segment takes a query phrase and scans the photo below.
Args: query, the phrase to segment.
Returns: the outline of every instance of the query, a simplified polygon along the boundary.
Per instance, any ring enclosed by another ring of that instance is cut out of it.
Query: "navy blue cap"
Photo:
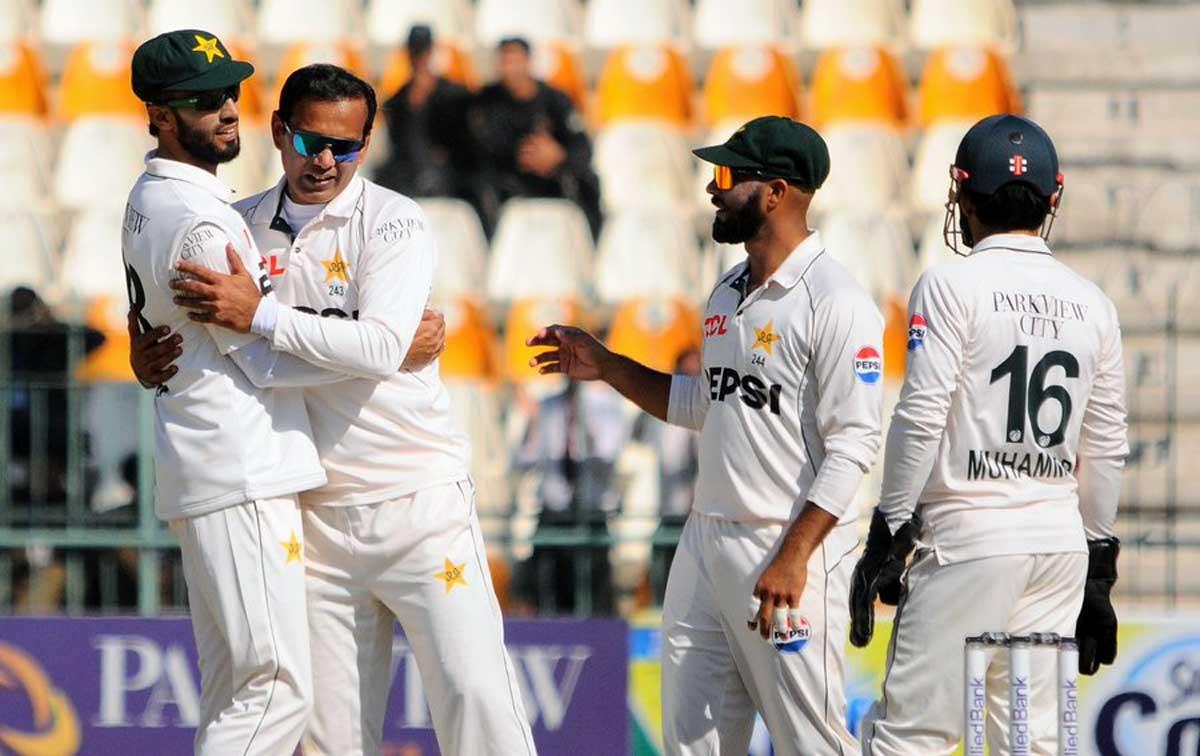
[[[1005,114],[991,116],[976,123],[964,136],[956,152],[955,167],[967,174],[958,180],[962,187],[976,194],[991,195],[1007,183],[1020,181],[1029,184],[1044,196],[1049,197],[1057,191],[1060,180],[1058,157],[1053,143],[1044,130],[1032,121],[1019,116]]]

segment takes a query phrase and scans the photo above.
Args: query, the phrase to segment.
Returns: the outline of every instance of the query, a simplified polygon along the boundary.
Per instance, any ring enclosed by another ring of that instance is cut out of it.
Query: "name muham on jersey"
[[[1117,479],[1126,450],[1120,336],[1115,307],[1098,288],[1057,261],[1039,237],[1000,234],[983,240],[969,258],[938,266],[921,277],[911,298],[906,380],[889,434],[881,505],[895,527],[918,505],[942,560],[1008,553],[1044,553],[1084,550],[1080,504],[1089,530],[1104,523],[1086,521],[1097,512],[1115,511],[1114,467]],[[1103,484],[1079,489],[1080,478]]]

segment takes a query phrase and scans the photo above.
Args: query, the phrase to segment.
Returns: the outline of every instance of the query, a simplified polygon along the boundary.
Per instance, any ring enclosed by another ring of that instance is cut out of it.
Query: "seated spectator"
[[[594,237],[598,234],[600,223],[600,181],[591,168],[591,144],[581,117],[566,94],[533,77],[530,44],[522,38],[510,38],[499,42],[497,63],[498,81],[483,88],[475,99],[470,118],[470,128],[479,152],[481,188],[484,192],[485,225],[490,233],[494,229],[502,203],[512,197],[567,198],[578,204],[586,214]]]
[[[474,155],[467,126],[467,114],[472,95],[468,89],[435,73],[432,66],[434,39],[430,27],[416,24],[410,31],[406,45],[412,73],[410,79],[382,107],[390,143],[389,157],[376,174],[380,184],[411,197],[456,197],[478,205],[472,179]]]

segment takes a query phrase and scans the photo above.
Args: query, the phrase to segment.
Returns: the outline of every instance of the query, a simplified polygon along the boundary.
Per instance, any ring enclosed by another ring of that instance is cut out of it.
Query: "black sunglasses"
[[[303,157],[309,158],[318,156],[326,148],[330,149],[335,162],[343,163],[355,160],[365,145],[365,141],[331,137],[311,132],[295,130],[285,123],[284,127],[286,132],[291,136],[291,143],[296,152]]]
[[[187,97],[163,100],[162,105],[173,108],[189,108],[201,112],[212,112],[220,109],[228,99],[237,102],[240,96],[240,83],[225,88],[201,91]]]

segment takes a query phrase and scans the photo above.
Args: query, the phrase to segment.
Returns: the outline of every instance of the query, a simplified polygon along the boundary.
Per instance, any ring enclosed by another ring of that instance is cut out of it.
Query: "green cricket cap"
[[[694,154],[707,162],[736,169],[757,170],[769,177],[790,179],[801,185],[817,189],[825,182],[830,169],[830,159],[827,145],[818,132],[803,123],[781,116],[764,116],[750,121],[737,130],[724,144],[694,149]]]
[[[239,83],[253,74],[254,68],[250,63],[235,60],[216,35],[201,30],[187,29],[163,33],[141,44],[134,53],[132,64],[132,88],[137,97],[145,102],[157,102],[165,91],[193,92],[222,89]]]

